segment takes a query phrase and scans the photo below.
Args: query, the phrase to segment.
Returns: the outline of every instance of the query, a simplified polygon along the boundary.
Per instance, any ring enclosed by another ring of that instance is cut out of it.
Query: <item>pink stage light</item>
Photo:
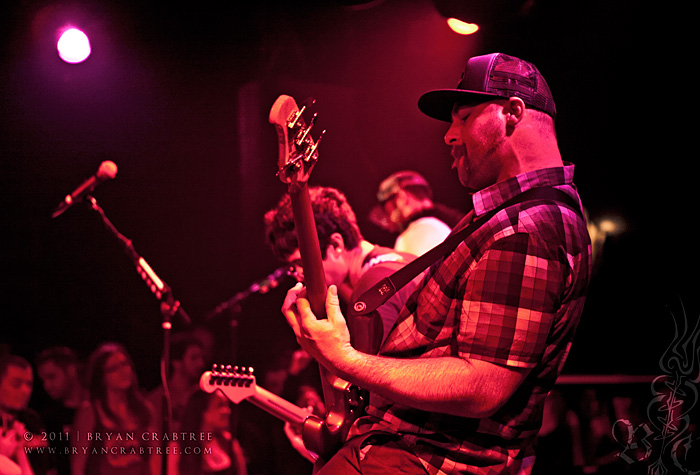
[[[455,18],[449,18],[447,21],[448,26],[456,33],[463,35],[469,35],[475,33],[479,28],[478,24],[464,22]]]
[[[86,60],[89,56],[91,52],[90,42],[86,34],[75,28],[69,28],[61,35],[57,43],[57,48],[60,58],[67,63],[74,64],[80,63]]]

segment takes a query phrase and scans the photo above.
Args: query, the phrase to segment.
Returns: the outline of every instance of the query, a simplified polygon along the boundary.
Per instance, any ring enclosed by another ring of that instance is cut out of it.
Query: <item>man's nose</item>
[[[453,122],[448,129],[444,136],[444,140],[447,145],[451,146],[456,144],[459,139],[459,133],[458,128]]]

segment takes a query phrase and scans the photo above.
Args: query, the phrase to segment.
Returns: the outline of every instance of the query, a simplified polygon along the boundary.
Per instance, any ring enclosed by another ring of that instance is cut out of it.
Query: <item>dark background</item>
[[[285,7],[266,1],[223,7],[217,2],[37,2],[12,0],[1,3],[0,177],[2,264],[0,343],[31,360],[46,346],[66,343],[85,357],[105,339],[124,342],[138,365],[143,386],[157,385],[161,339],[159,303],[140,279],[125,252],[88,205],[80,203],[55,220],[49,217],[56,205],[106,159],[119,166],[118,176],[93,192],[108,217],[171,288],[194,321],[216,331],[221,359],[266,369],[295,342],[279,311],[282,288],[246,298],[239,311],[205,321],[206,313],[280,266],[263,244],[262,214],[275,204],[286,188],[276,177],[276,135],[266,116],[277,95],[317,99],[318,129],[327,129],[311,183],[337,187],[347,194],[368,240],[391,246],[392,239],[367,221],[378,183],[390,173],[404,168],[419,170],[433,184],[437,201],[461,208],[467,198],[450,166],[449,153],[442,140],[446,125],[423,116],[415,106],[419,95],[430,89],[456,86],[467,57],[499,50],[535,62],[548,80],[559,109],[557,124],[562,156],[577,165],[576,182],[592,220],[618,216],[627,224],[624,232],[607,238],[566,372],[660,374],[659,360],[674,336],[674,317],[697,321],[697,243],[692,238],[695,199],[690,185],[691,159],[679,128],[689,117],[670,108],[680,100],[661,92],[684,82],[683,65],[667,56],[680,45],[654,27],[672,13],[643,11],[636,2],[526,2],[490,2],[490,12],[473,3],[483,20],[480,32],[467,38],[448,31],[436,6],[446,2],[386,0],[353,7],[340,2],[292,2]],[[93,55],[78,66],[62,63],[55,52],[56,30],[71,20],[91,36]],[[235,344],[231,344],[231,321],[238,321]]]

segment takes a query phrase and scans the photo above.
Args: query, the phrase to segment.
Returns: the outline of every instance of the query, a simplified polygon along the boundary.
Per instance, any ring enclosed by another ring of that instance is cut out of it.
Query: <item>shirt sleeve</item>
[[[564,286],[566,258],[561,259],[561,247],[556,242],[548,241],[530,233],[514,233],[493,242],[477,262],[460,287],[463,291],[458,340],[458,352],[461,357],[478,359],[502,365],[527,368],[535,366],[545,351],[547,338],[554,321],[558,300]]]

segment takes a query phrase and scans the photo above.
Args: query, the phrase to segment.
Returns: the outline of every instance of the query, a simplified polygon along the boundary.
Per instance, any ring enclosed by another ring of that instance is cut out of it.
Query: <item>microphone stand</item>
[[[256,293],[265,294],[271,289],[277,287],[282,279],[286,277],[294,274],[294,269],[290,266],[284,266],[277,269],[265,278],[252,284],[244,290],[237,293],[227,300],[221,303],[205,315],[205,321],[211,320],[226,312],[230,312],[231,315],[229,323],[230,329],[230,357],[232,361],[236,361],[237,338],[238,332],[239,318],[241,311],[241,302]]]
[[[167,445],[171,435],[172,403],[168,383],[168,377],[170,370],[170,334],[172,327],[172,318],[178,313],[187,325],[191,324],[191,319],[181,306],[180,302],[174,298],[171,288],[160,278],[142,256],[137,253],[131,240],[118,231],[92,195],[85,195],[92,207],[100,216],[107,229],[111,232],[124,247],[127,256],[131,258],[139,275],[146,283],[149,289],[160,302],[160,309],[163,319],[162,323],[163,337],[163,351],[161,356],[160,373],[163,390],[162,416],[163,420],[161,439],[161,445],[163,460],[161,467],[161,475],[168,475],[169,461]],[[165,433],[169,437],[162,437]]]

